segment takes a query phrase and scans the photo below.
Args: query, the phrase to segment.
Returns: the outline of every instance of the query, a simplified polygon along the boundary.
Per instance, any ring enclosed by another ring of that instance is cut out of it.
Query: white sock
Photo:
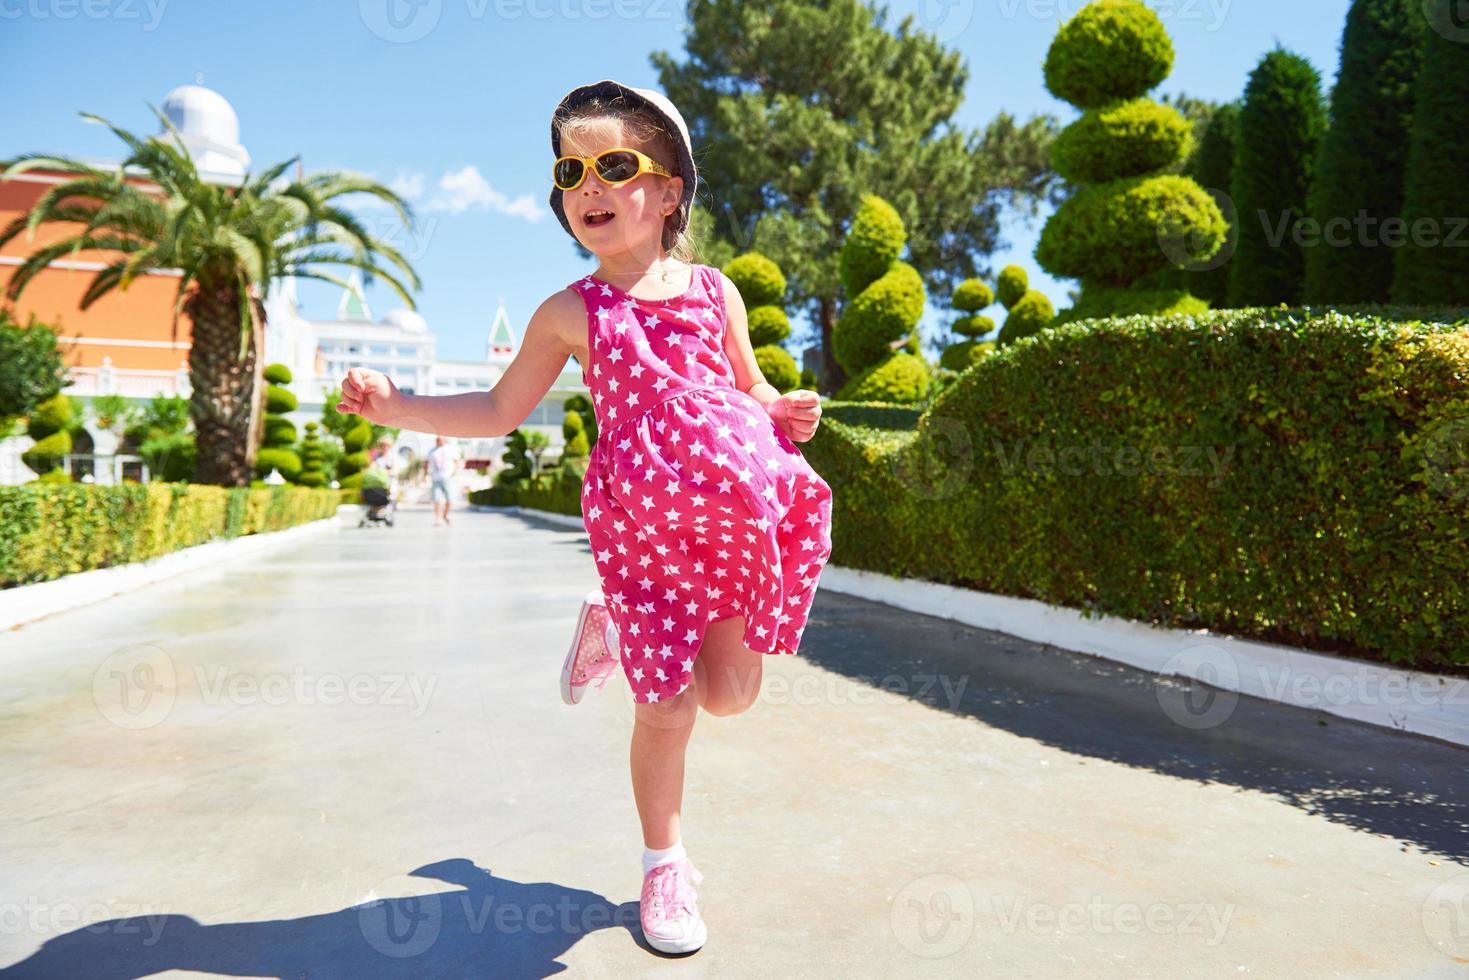
[[[660,850],[644,849],[643,854],[643,871],[645,875],[657,865],[672,860],[686,858],[686,852],[681,839],[668,848]]]

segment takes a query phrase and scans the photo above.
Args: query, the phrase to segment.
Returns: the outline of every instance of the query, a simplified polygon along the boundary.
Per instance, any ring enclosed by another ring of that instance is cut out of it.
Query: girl
[[[604,684],[619,660],[635,696],[630,772],[645,844],[640,919],[649,944],[662,952],[691,952],[703,946],[707,935],[692,886],[703,878],[689,860],[679,834],[685,751],[699,708],[721,717],[746,711],[759,693],[764,654],[795,654],[830,547],[831,488],[806,462],[794,443],[811,439],[821,414],[818,395],[801,389],[783,395],[765,381],[752,352],[743,300],[720,270],[691,262],[687,233],[697,180],[687,128],[677,110],[662,94],[605,80],[570,91],[552,115],[553,185],[549,204],[569,234],[600,259],[598,269],[545,300],[532,317],[519,352],[493,390],[446,396],[404,395],[381,373],[354,367],[343,382],[340,409],[374,421],[449,436],[498,436],[514,431],[540,402],[570,356],[576,356],[594,405],[598,431],[583,483],[582,511],[602,590],[585,601],[563,672],[563,698],[574,705],[592,679]]]

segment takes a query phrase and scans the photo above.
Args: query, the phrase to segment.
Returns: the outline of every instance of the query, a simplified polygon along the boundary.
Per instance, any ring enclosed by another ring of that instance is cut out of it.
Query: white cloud
[[[535,222],[541,220],[546,213],[536,198],[527,194],[513,199],[492,187],[474,165],[467,165],[459,169],[447,172],[439,179],[436,192],[427,203],[427,210],[460,213],[471,210],[492,211]]]

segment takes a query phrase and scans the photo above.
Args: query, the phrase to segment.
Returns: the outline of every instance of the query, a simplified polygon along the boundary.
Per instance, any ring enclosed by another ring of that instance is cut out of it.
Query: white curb
[[[70,574],[58,579],[0,589],[0,631],[139,588],[145,585],[205,566],[255,554],[340,525],[341,517],[335,516],[273,532],[256,533],[228,539],[218,539],[158,556],[148,560]]]
[[[1114,616],[1087,617],[1077,610],[1040,602],[829,564],[820,575],[818,587],[1072,651],[1096,656],[1162,675],[1185,676],[1222,690],[1315,710],[1369,724],[1431,737],[1469,747],[1469,679],[1422,672],[1209,631],[1164,628]],[[582,518],[528,508],[476,506],[472,509],[518,513],[583,529]],[[1224,720],[1216,714],[1214,720],[1179,718],[1180,723],[1204,725]]]

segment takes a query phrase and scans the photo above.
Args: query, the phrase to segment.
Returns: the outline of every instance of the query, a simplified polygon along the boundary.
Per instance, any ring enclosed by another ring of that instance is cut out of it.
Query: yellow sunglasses
[[[558,158],[553,165],[553,180],[556,187],[564,191],[574,190],[584,181],[590,166],[595,167],[598,178],[608,185],[616,186],[629,182],[644,173],[650,172],[671,177],[675,175],[637,149],[619,147],[605,150],[591,157],[569,155]]]

